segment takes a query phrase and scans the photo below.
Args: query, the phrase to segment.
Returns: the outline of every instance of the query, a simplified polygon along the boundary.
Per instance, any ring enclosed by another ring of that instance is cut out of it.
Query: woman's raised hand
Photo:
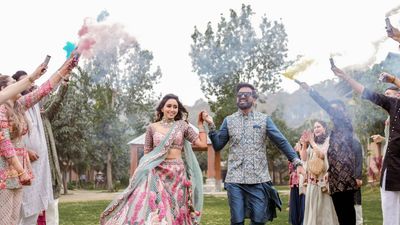
[[[207,111],[204,110],[200,112],[199,117],[199,121],[204,122],[204,121],[208,124],[213,124],[213,118],[209,115]]]

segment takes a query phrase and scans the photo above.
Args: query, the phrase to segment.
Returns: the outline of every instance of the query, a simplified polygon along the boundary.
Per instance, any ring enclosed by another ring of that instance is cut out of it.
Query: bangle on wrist
[[[66,76],[61,75],[60,71],[57,71],[56,74],[62,78],[64,80],[68,80],[68,78],[64,77]]]
[[[17,174],[18,178],[19,177],[26,173],[25,169],[23,172]]]
[[[29,82],[33,84],[35,80],[35,79],[29,76],[28,77]]]

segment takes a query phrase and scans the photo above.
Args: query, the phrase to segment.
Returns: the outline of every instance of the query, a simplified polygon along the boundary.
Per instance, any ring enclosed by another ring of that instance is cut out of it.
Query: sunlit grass
[[[89,202],[60,203],[60,224],[65,225],[90,225],[99,224],[99,215],[109,203],[111,201],[91,201]],[[206,196],[204,200],[204,210],[201,224],[206,225],[230,225],[230,219],[228,201],[226,197],[220,197]],[[363,187],[363,204],[364,224],[371,225],[382,224],[381,206],[379,189],[376,187]],[[278,190],[283,191],[281,195],[280,194],[283,204],[283,208],[281,212],[278,211],[278,217],[272,222],[266,224],[288,224],[288,213],[287,209],[288,205],[288,195],[283,193],[289,189],[285,186],[277,187]]]

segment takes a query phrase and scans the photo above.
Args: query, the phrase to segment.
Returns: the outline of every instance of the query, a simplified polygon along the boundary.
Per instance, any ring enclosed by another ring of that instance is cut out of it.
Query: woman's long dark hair
[[[11,138],[12,139],[14,139],[19,138],[23,136],[24,129],[27,124],[28,130],[29,132],[29,124],[22,106],[20,105],[18,101],[15,101],[13,108],[8,102],[3,103],[6,106],[8,119],[10,120],[11,125],[12,129],[10,130]],[[6,87],[8,86],[9,79],[13,79],[9,76],[5,75],[0,75],[0,90],[2,90]]]
[[[328,128],[327,123],[321,120],[318,120],[313,123],[319,123],[325,130],[325,134],[319,135],[321,136],[315,136],[314,134],[314,140],[317,144],[321,144],[324,143],[328,135]]]
[[[185,108],[176,95],[172,94],[168,94],[164,96],[159,104],[156,109],[156,115],[155,122],[161,121],[164,115],[165,114],[161,111],[162,109],[165,105],[168,100],[173,99],[177,101],[178,105],[178,112],[174,119],[175,121],[179,120],[183,120],[182,119],[186,121],[189,115],[188,111]]]

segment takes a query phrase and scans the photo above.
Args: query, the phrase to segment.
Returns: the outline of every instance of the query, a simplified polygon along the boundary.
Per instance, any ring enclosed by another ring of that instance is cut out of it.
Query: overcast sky
[[[251,5],[254,12],[254,27],[258,28],[259,20],[264,13],[272,20],[282,20],[288,33],[289,54],[291,59],[300,54],[315,60],[314,64],[306,71],[298,75],[298,79],[314,84],[322,80],[332,78],[328,59],[331,53],[340,53],[335,59],[339,67],[364,63],[374,55],[374,42],[385,37],[385,13],[399,6],[400,2],[392,0],[372,1],[351,0],[319,1],[260,0],[254,1],[221,0],[177,1],[116,1],[83,0],[57,1],[0,1],[0,27],[1,31],[0,54],[0,73],[11,74],[21,69],[31,72],[49,53],[52,57],[49,67],[49,74],[55,71],[65,59],[65,53],[62,49],[66,41],[78,41],[77,33],[85,17],[95,18],[103,10],[107,10],[110,14],[109,20],[123,24],[128,32],[136,38],[143,48],[152,51],[155,57],[154,64],[161,67],[164,76],[155,90],[163,94],[176,93],[186,105],[191,105],[198,99],[204,97],[200,89],[200,83],[196,74],[192,72],[191,61],[189,55],[192,33],[196,25],[203,32],[208,20],[216,27],[221,15],[229,16],[229,8],[239,12],[242,3]],[[380,45],[376,60],[380,62],[389,51],[399,52],[399,45],[389,39]],[[299,87],[291,81],[284,78],[283,89],[290,92]],[[399,26],[400,15],[396,14],[390,17],[394,26]]]

